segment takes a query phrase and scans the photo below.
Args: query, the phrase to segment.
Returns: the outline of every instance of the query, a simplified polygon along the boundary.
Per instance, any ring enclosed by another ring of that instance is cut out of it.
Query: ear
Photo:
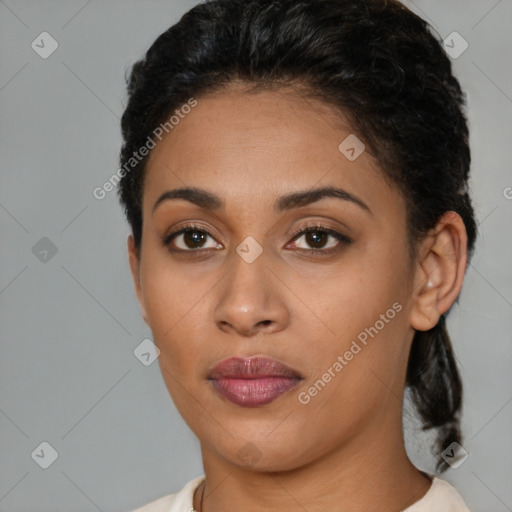
[[[416,330],[425,331],[435,327],[441,315],[449,309],[459,294],[463,283],[467,262],[467,236],[464,223],[457,213],[450,211],[444,214],[438,222],[436,226],[425,238],[421,243],[418,253],[419,257],[414,281],[413,302],[410,319],[411,326]]]
[[[141,307],[143,319],[148,326],[147,315],[145,308],[144,301],[142,295],[140,277],[140,261],[139,254],[136,248],[134,239],[132,235],[130,235],[127,240],[129,263],[137,297]]]

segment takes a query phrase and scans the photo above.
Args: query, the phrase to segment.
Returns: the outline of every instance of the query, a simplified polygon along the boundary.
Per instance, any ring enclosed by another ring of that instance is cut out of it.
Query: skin
[[[178,411],[200,441],[206,481],[193,500],[197,511],[204,490],[203,512],[248,511],[402,510],[425,495],[431,481],[413,466],[406,455],[402,433],[402,404],[408,355],[415,330],[431,329],[460,293],[467,261],[466,234],[461,217],[448,211],[418,246],[417,255],[411,260],[407,243],[405,204],[397,188],[386,180],[377,160],[366,150],[352,163],[337,148],[352,131],[338,111],[316,100],[306,99],[290,89],[247,94],[241,84],[233,84],[219,92],[198,98],[198,105],[152,150],[147,167],[143,197],[143,231],[140,258],[132,236],[127,239],[130,266],[143,317],[152,331],[164,380]],[[226,357],[264,355],[280,360],[305,376],[293,390],[264,406],[245,409],[222,398],[206,378],[209,370]],[[403,307],[308,404],[299,403],[298,396],[319,380],[365,329],[371,326],[397,302]],[[282,212],[273,211],[274,200],[285,194],[329,185],[346,190],[364,202],[371,212],[350,201],[330,198]],[[217,211],[208,211],[183,199],[163,201],[153,213],[153,205],[164,191],[192,185],[218,195],[225,205]],[[173,253],[161,240],[191,220],[214,235],[195,241],[179,236],[171,242]],[[328,234],[319,239],[293,233],[317,223],[351,238],[351,243],[340,242]],[[256,260],[248,264],[235,250],[250,235],[264,250]],[[254,455],[247,463],[238,454],[243,447]],[[330,255],[320,255],[331,247],[340,247]]]

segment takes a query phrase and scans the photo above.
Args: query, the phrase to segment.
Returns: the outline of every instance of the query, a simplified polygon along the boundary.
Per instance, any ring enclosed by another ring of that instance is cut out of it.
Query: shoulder
[[[402,512],[470,512],[457,490],[450,484],[446,481],[433,476],[432,483],[430,488],[423,498],[406,509]]]
[[[204,475],[193,479],[188,482],[179,490],[175,493],[163,496],[146,504],[143,506],[131,512],[180,512],[183,510],[193,510],[193,495],[195,490],[204,478]]]

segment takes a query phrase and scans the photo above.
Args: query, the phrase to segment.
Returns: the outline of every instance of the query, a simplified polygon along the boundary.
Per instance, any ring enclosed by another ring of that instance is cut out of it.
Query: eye
[[[200,249],[216,249],[220,248],[214,244],[209,246],[204,244],[209,237],[213,239],[213,235],[209,231],[194,224],[183,226],[183,227],[176,231],[171,233],[163,239],[163,244],[171,250],[174,250],[190,252]],[[171,246],[173,242],[177,246],[175,247]]]
[[[341,248],[341,246],[351,243],[352,240],[340,233],[332,229],[319,225],[315,225],[302,229],[294,235],[294,240],[299,240],[303,238],[305,243],[310,247],[300,247],[298,248],[312,254],[315,253],[329,254],[336,251]],[[331,240],[331,244],[326,244],[330,236]]]
[[[319,225],[305,227],[294,234],[292,241],[299,240],[304,237],[304,242],[310,247],[298,247],[301,251],[313,254],[329,254],[338,250],[343,246],[352,242],[348,237],[332,229]],[[163,245],[172,251],[193,252],[204,249],[219,249],[223,246],[214,242],[214,237],[209,231],[195,224],[189,224],[167,235],[163,240]],[[210,237],[213,241],[209,246],[206,243]],[[331,244],[325,244],[331,237]]]

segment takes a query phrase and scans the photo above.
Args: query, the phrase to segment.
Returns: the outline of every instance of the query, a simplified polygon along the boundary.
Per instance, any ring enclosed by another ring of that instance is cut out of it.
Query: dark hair
[[[330,104],[347,118],[368,149],[379,161],[385,176],[399,188],[406,202],[409,240],[413,255],[418,241],[432,228],[446,211],[455,211],[463,218],[468,237],[468,252],[471,259],[476,235],[474,214],[467,188],[470,160],[464,95],[438,37],[426,22],[395,0],[211,0],[199,4],[185,14],[180,21],[159,36],[142,59],[134,64],[127,82],[129,100],[121,122],[124,142],[119,160],[124,169],[141,147],[145,146],[153,133],[173,112],[192,98],[217,91],[234,82],[248,84],[247,92],[290,86],[305,94]],[[462,387],[443,315],[437,326],[426,332],[416,331],[409,358],[406,383],[426,429],[438,427],[439,452],[461,437],[459,421],[462,399]],[[146,156],[135,163],[132,170],[125,172],[118,191],[138,249],[142,238],[142,202]],[[447,468],[439,457],[438,470]]]

